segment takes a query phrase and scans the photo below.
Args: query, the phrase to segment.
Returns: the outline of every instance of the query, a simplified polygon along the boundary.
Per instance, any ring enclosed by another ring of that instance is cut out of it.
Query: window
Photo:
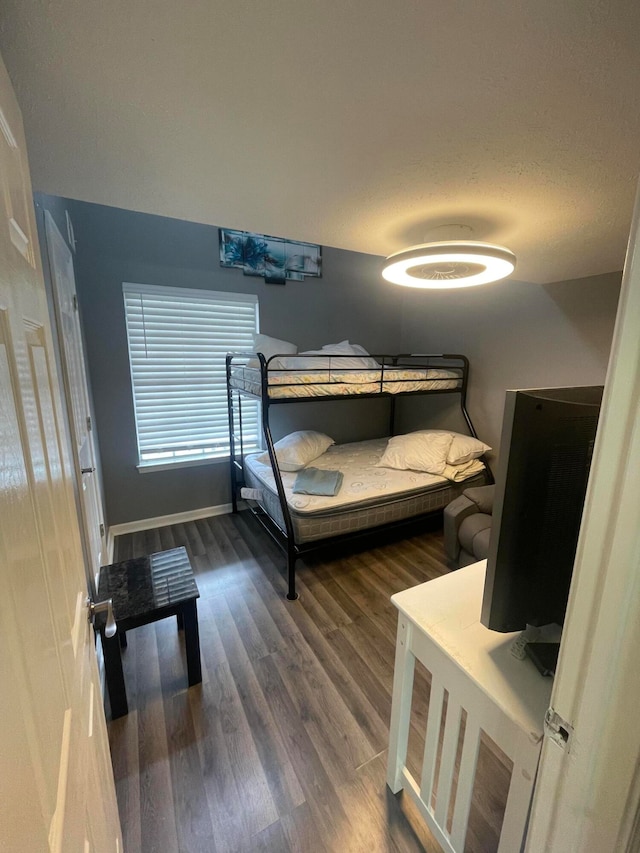
[[[229,455],[229,445],[225,358],[227,351],[252,351],[253,335],[257,331],[258,303],[254,295],[124,283],[123,288],[140,466],[221,457]],[[243,438],[245,451],[259,448],[259,410],[257,401],[246,401],[242,407]]]

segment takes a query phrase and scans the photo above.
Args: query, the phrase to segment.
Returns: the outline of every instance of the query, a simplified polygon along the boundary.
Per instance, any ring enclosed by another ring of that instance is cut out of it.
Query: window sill
[[[139,473],[149,473],[153,472],[164,471],[201,466],[209,466],[223,463],[228,464],[230,456],[226,455],[221,457],[211,457],[192,459],[163,460],[139,463],[136,467]]]

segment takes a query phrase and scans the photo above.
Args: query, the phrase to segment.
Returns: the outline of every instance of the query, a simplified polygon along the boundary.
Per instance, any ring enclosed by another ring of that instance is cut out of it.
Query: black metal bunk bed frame
[[[284,531],[257,502],[248,504],[253,515],[287,555],[288,600],[297,600],[295,572],[297,559],[305,554],[377,531],[394,529],[414,523],[432,513],[361,530],[307,543],[297,543],[281,474],[277,461],[269,421],[270,408],[275,405],[387,397],[390,403],[389,434],[395,435],[395,401],[397,397],[442,394],[458,394],[460,398],[460,409],[471,435],[477,439],[477,434],[466,407],[466,399],[469,371],[469,362],[466,356],[459,354],[406,354],[372,356],[380,363],[379,390],[362,393],[270,398],[269,364],[275,360],[290,357],[286,355],[275,355],[268,359],[261,353],[234,352],[226,354],[226,370],[230,447],[230,471],[233,513],[238,513],[238,489],[244,485],[244,449],[242,423],[242,398],[260,400],[262,429],[285,525]],[[413,369],[448,369],[460,371],[460,382],[455,388],[402,391],[392,392],[384,390],[385,382],[410,383],[416,380],[385,376],[385,371],[409,366]],[[261,396],[231,384],[233,359],[242,360],[241,367],[245,367],[248,359],[259,360]],[[340,380],[345,368],[330,368],[305,369],[305,373],[329,374],[329,380],[319,378],[317,383],[305,383],[305,387],[328,384]],[[329,359],[337,364],[348,356],[329,355],[305,355],[304,359]],[[348,374],[371,374],[371,368],[348,368]],[[238,400],[238,417],[237,430],[233,403],[234,391]],[[488,482],[493,482],[493,475],[484,457]],[[286,388],[299,383],[280,383],[275,387]],[[286,370],[275,368],[279,374],[286,374]],[[338,379],[330,377],[338,370]]]

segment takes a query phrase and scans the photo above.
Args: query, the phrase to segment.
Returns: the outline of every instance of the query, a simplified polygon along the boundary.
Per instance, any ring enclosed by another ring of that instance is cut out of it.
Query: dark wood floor
[[[282,555],[246,511],[117,538],[116,560],[182,545],[187,546],[202,597],[198,603],[204,683],[187,690],[183,641],[173,618],[131,631],[123,656],[130,714],[108,724],[126,853],[217,853],[272,851],[285,853],[409,851],[440,851],[408,797],[392,795],[384,783],[395,644],[396,612],[388,600],[391,594],[445,573],[441,535],[437,530],[394,541],[373,541],[373,547],[354,546],[308,558],[298,571],[299,602],[286,602]],[[466,849],[474,853],[496,850],[510,772],[492,750],[482,747]],[[420,671],[413,699],[410,757],[415,773],[422,754],[429,689],[428,673]]]

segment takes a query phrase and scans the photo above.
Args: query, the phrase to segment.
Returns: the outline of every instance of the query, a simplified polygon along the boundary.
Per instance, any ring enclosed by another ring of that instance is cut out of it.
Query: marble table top
[[[115,620],[133,619],[143,615],[199,597],[199,593],[185,547],[177,548],[127,560],[101,567],[99,576],[98,599],[112,598]]]

